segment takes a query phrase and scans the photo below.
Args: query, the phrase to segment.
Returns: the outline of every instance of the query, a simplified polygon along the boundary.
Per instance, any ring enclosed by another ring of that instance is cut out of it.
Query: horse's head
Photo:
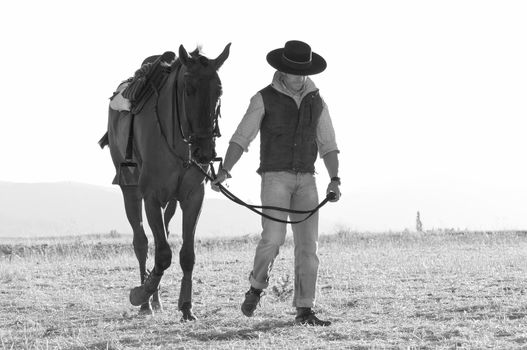
[[[181,100],[183,116],[180,118],[186,139],[191,145],[192,157],[201,163],[208,163],[216,156],[215,145],[215,139],[220,136],[218,121],[220,113],[220,99],[222,92],[221,82],[217,72],[229,55],[230,42],[216,59],[210,59],[200,54],[199,48],[189,54],[181,44],[179,51],[179,58],[182,63],[179,92]]]

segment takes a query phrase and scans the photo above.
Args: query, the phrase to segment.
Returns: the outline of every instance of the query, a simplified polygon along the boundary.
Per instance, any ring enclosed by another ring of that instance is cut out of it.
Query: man
[[[217,185],[231,177],[230,172],[256,135],[261,131],[260,164],[258,171],[262,178],[261,197],[262,205],[288,208],[296,210],[310,210],[318,205],[318,194],[314,175],[315,171],[314,164],[318,153],[323,159],[329,175],[327,193],[334,192],[336,202],[340,197],[338,170],[338,150],[328,109],[312,80],[306,76],[322,72],[326,67],[326,62],[321,56],[313,52],[308,44],[300,41],[287,41],[284,47],[268,52],[267,62],[276,69],[272,83],[252,97],[246,113],[230,141],[222,169],[218,171],[217,179],[211,184],[216,191]],[[295,248],[295,282],[293,305],[297,310],[295,323],[325,326],[330,325],[329,321],[320,320],[313,311],[319,262],[317,254],[318,236],[318,212],[306,221],[292,225]],[[255,253],[253,269],[250,275],[250,288],[241,307],[243,314],[251,317],[258,305],[263,289],[268,287],[269,275],[280,247],[285,242],[286,224],[262,218],[263,231]],[[287,220],[287,213],[271,210],[263,211],[267,214],[282,220]],[[302,220],[306,215],[290,214],[291,221]]]

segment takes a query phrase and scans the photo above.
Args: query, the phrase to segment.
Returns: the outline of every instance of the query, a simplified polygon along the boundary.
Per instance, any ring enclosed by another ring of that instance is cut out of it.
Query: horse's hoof
[[[189,321],[196,321],[197,319],[197,318],[194,314],[191,309],[184,309],[186,310],[181,310],[183,314],[182,318],[181,319],[182,322]]]
[[[130,294],[129,299],[130,299],[130,303],[135,306],[139,306],[148,302],[150,297],[153,293],[148,293],[146,292],[144,287],[142,286],[138,286],[140,287],[135,287],[130,290]]]
[[[149,303],[146,303],[142,304],[139,311],[139,315],[145,315],[143,316],[152,315],[153,313],[153,312],[152,308],[151,308]]]
[[[157,313],[158,312],[163,312],[163,307],[161,302],[159,301],[152,301],[151,303],[153,311]]]

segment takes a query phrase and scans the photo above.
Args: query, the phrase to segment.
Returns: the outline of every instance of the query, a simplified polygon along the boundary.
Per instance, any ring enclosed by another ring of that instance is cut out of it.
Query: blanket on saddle
[[[122,82],[117,88],[117,89],[110,98],[110,108],[116,111],[131,111],[131,103],[129,99],[123,96],[123,92],[130,84],[131,78]]]

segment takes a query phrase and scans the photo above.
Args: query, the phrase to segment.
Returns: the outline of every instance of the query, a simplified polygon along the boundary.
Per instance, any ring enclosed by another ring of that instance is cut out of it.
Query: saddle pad
[[[131,104],[129,100],[123,96],[123,91],[127,88],[130,83],[128,79],[120,84],[110,99],[110,108],[117,111],[129,111],[131,108]]]

